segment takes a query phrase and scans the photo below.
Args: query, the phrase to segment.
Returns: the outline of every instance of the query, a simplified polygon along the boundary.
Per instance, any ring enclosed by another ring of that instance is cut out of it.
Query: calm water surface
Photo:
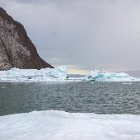
[[[64,83],[65,82],[55,83],[47,83],[0,83],[0,115],[28,112],[35,110],[63,110],[67,112],[82,112],[86,113],[109,114],[140,114],[140,82],[134,82],[130,84],[118,82],[94,82],[96,83],[86,82]]]

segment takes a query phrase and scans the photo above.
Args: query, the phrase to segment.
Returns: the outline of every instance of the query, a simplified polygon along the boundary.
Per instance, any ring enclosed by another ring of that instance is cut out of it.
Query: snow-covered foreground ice
[[[0,119],[0,140],[140,140],[140,116],[132,115],[101,115],[81,113],[68,113],[61,111],[36,111],[28,113],[11,115],[1,116]]]

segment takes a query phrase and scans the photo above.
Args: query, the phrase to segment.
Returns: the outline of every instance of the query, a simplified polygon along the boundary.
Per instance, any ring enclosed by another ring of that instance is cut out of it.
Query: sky
[[[140,0],[0,0],[0,6],[4,8],[13,18],[17,20],[23,24],[29,36],[36,47],[40,56],[46,61],[55,66],[66,65],[71,73],[84,73],[88,71],[96,69],[108,71],[117,71],[136,70],[140,70],[140,66],[139,62],[140,58]]]

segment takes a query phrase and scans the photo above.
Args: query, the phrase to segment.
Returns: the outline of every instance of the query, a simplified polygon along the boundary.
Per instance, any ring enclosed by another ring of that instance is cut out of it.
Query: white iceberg
[[[13,82],[18,81],[18,82],[23,81],[34,81],[32,82],[39,81],[74,81],[72,82],[81,81],[117,81],[140,81],[140,79],[132,77],[125,73],[121,72],[117,73],[113,72],[112,73],[99,71],[100,70],[91,71],[88,75],[81,77],[68,77],[67,70],[66,66],[60,66],[62,67],[50,68],[43,68],[39,70],[35,69],[25,69],[13,68],[9,70],[5,71],[0,71],[0,81],[9,81]]]
[[[3,140],[140,140],[140,116],[138,115],[99,115],[91,113],[90,114],[86,113],[67,113],[63,111],[34,111],[34,112],[19,114],[0,116],[0,139]]]
[[[119,73],[113,72],[104,72],[97,70],[93,71],[92,70],[89,74],[85,76],[84,80],[95,81],[139,81],[140,79],[130,76],[126,73],[122,72],[117,72]]]
[[[0,81],[46,81],[61,80],[65,80],[67,76],[67,71],[66,73],[67,68],[64,66],[60,66],[62,67],[52,68],[43,68],[39,70],[35,69],[25,69],[13,68],[9,70],[5,71],[0,71]]]

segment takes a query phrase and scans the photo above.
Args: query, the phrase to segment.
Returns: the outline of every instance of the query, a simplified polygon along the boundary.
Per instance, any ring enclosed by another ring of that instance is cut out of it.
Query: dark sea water
[[[93,82],[95,83],[87,82],[67,82],[47,83],[44,82],[40,83],[0,83],[0,115],[28,112],[35,110],[63,110],[67,112],[78,112],[102,114],[140,114],[140,82],[127,83],[117,82]]]

